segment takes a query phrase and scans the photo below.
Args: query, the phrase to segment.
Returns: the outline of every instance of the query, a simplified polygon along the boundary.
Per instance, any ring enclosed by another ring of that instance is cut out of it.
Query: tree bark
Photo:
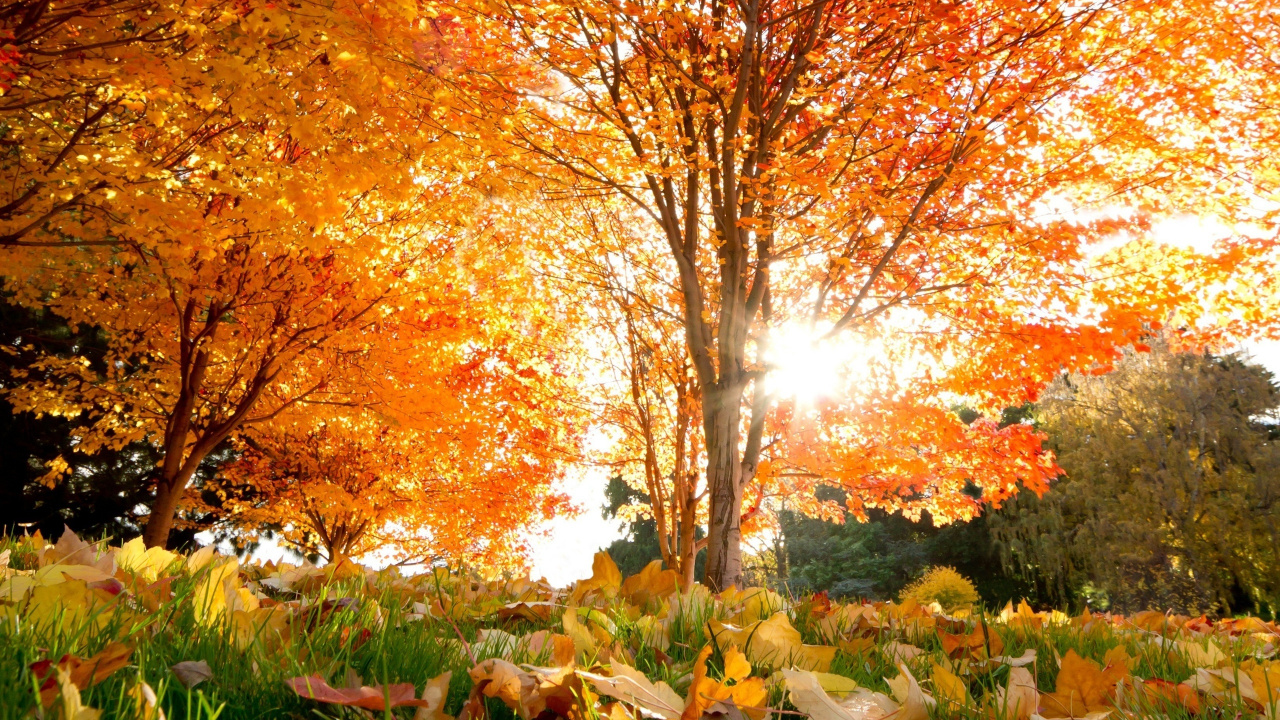
[[[741,511],[743,488],[739,441],[740,399],[723,390],[705,393],[704,415],[707,461],[707,478],[710,495],[709,510],[708,555],[704,575],[704,583],[715,593],[741,584]]]
[[[194,466],[189,470],[184,468],[179,470],[176,476],[166,477],[162,476],[157,482],[156,497],[143,532],[143,540],[146,547],[166,547],[176,514],[177,507],[194,472]]]

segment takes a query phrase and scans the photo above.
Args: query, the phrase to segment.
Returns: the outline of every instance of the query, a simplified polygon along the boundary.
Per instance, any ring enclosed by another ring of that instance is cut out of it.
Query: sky
[[[621,521],[605,519],[601,510],[605,504],[606,470],[593,468],[585,470],[563,483],[561,488],[584,511],[576,517],[558,517],[550,521],[546,536],[532,540],[531,577],[536,579],[544,577],[555,586],[564,586],[578,579],[590,577],[592,558],[595,552],[607,546],[623,535]]]

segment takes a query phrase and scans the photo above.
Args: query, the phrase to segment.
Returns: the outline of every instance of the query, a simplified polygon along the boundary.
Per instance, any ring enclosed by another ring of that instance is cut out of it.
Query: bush
[[[974,584],[950,566],[937,566],[928,570],[925,575],[902,590],[900,598],[904,601],[912,598],[924,606],[936,602],[948,611],[970,606],[980,598]]]

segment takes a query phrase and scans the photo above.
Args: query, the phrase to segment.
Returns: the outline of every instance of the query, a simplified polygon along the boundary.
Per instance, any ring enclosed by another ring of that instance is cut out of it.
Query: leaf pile
[[[819,720],[981,718],[994,720],[1230,717],[1280,719],[1280,632],[1275,624],[1252,618],[1213,621],[1149,612],[1128,616],[1038,612],[1023,603],[991,615],[904,603],[833,604],[823,596],[788,598],[762,587],[712,593],[698,585],[682,590],[677,576],[656,562],[625,579],[605,552],[595,556],[592,577],[562,589],[527,578],[488,579],[468,571],[434,568],[415,577],[369,570],[344,558],[323,567],[284,564],[244,565],[207,548],[188,556],[143,547],[137,539],[115,548],[87,543],[68,531],[52,546],[38,537],[7,540],[20,553],[0,553],[0,641],[17,652],[0,659],[0,696],[4,704],[43,717],[78,718],[354,717],[473,718],[485,717],[697,720],[707,716],[759,720],[803,713]],[[10,556],[27,558],[23,567],[10,567]]]

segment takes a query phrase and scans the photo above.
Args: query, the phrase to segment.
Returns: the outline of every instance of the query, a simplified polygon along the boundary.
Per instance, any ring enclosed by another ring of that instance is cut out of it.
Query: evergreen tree
[[[779,515],[789,568],[788,587],[795,593],[826,591],[834,597],[887,600],[896,598],[903,587],[918,578],[931,566],[950,565],[975,583],[985,603],[994,605],[1026,597],[1038,601],[1032,585],[1003,571],[989,535],[986,518],[980,517],[970,522],[935,527],[927,515],[916,521],[894,514],[873,511],[869,522],[864,523],[847,514],[843,524],[835,524],[785,511]],[[836,491],[828,491],[835,500]]]

